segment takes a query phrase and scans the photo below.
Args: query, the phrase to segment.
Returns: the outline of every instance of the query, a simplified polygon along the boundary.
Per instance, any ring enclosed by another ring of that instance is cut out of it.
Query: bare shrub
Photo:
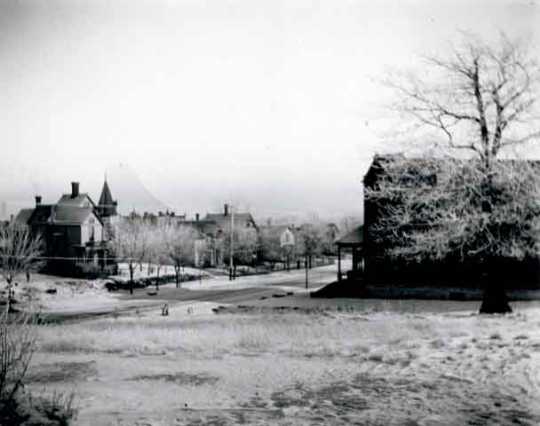
[[[9,403],[14,400],[17,394],[23,388],[23,380],[26,373],[35,349],[35,342],[36,338],[32,328],[28,323],[28,319],[16,320],[10,320],[5,312],[0,318],[0,403],[4,404]]]
[[[30,363],[36,347],[36,337],[34,325],[28,316],[21,316],[14,318],[5,313],[0,316],[0,425],[68,425],[71,419],[75,417],[75,410],[73,406],[74,394],[55,393],[51,398],[34,397],[24,389],[25,379]]]

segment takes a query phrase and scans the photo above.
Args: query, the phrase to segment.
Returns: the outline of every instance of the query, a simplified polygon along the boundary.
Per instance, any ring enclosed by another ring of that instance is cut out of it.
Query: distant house
[[[275,262],[280,262],[286,260],[290,260],[292,255],[294,255],[294,248],[297,242],[297,230],[295,226],[286,224],[280,225],[275,225],[269,224],[260,227],[261,243],[260,257],[262,261]]]
[[[116,215],[116,204],[110,206],[104,203],[97,206],[87,193],[80,193],[78,181],[72,183],[71,193],[63,194],[56,204],[43,204],[41,196],[35,196],[35,207],[30,209],[23,209],[17,214],[15,221],[30,227],[32,234],[41,235],[44,245],[44,255],[47,259],[47,268],[53,271],[69,273],[75,264],[84,264],[93,263],[97,265],[100,261],[103,267],[109,262],[106,242],[110,236],[107,226]],[[107,201],[112,200],[107,183],[105,187],[108,193],[109,200],[105,197],[102,201]]]
[[[224,253],[222,247],[223,237],[231,228],[231,221],[233,218],[234,224],[234,229],[252,229],[258,232],[258,227],[251,213],[237,212],[232,213],[228,204],[224,204],[224,209],[222,213],[209,213],[203,218],[197,213],[194,220],[188,220],[185,215],[178,216],[164,215],[156,217],[157,223],[161,221],[167,221],[167,223],[173,223],[179,226],[187,226],[191,227],[199,233],[200,237],[196,244],[195,264],[202,266],[203,262],[206,266],[215,266],[223,264]]]
[[[251,228],[257,230],[258,228],[252,215],[249,213],[236,212],[232,213],[228,204],[224,204],[224,209],[222,213],[208,213],[205,218],[205,221],[215,223],[217,232],[224,231],[230,229],[232,221],[235,227],[244,228]]]

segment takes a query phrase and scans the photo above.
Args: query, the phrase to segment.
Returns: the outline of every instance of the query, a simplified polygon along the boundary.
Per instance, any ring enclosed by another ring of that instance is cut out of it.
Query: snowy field
[[[499,425],[518,424],[535,425],[540,423],[540,304],[533,302],[514,303],[515,313],[507,316],[478,316],[470,303],[464,303],[462,311],[447,311],[442,303],[437,314],[436,302],[426,302],[411,313],[405,307],[411,301],[374,311],[367,308],[340,310],[328,308],[302,313],[257,312],[238,314],[212,314],[212,303],[175,305],[167,318],[155,311],[61,326],[38,327],[39,349],[29,373],[31,387],[40,390],[75,390],[80,411],[77,425],[177,425],[192,424],[307,425],[350,424],[373,425]]]

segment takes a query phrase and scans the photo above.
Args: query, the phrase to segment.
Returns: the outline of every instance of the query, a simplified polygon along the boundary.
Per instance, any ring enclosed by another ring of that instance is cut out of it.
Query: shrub
[[[76,415],[73,406],[73,395],[54,394],[51,399],[40,397],[34,397],[24,390],[24,380],[36,346],[36,339],[33,325],[29,322],[28,317],[19,317],[13,319],[5,313],[0,316],[0,425],[21,425],[30,426],[45,425],[49,426],[68,425],[70,420]]]

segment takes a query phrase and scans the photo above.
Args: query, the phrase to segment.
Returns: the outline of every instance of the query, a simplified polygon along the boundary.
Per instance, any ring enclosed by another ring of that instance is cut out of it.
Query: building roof
[[[231,220],[231,213],[226,215],[223,213],[208,213],[205,218],[205,221],[209,221],[213,222],[220,228],[226,228],[230,226]],[[248,223],[252,223],[256,227],[255,221],[250,213],[234,213],[234,222],[237,223],[243,222]]]
[[[15,222],[19,224],[22,224],[27,225],[34,211],[33,207],[28,209],[21,209],[15,218]]]
[[[413,169],[418,171],[425,170],[427,174],[433,173],[433,169],[436,169],[451,159],[454,161],[463,162],[472,161],[467,159],[460,159],[452,157],[408,157],[401,153],[396,154],[375,155],[369,168],[364,176],[363,182],[365,187],[369,187],[373,185],[384,172],[385,166],[400,161]],[[540,171],[540,160],[526,159],[499,159],[500,164],[509,165],[513,167],[517,167],[521,165],[531,166],[535,170]]]
[[[116,214],[116,209],[117,203],[113,199],[107,180],[105,180],[104,183],[98,204],[100,211],[101,215],[106,216],[111,216]]]
[[[80,225],[84,223],[89,217],[89,216],[93,215],[101,222],[98,216],[94,212],[93,208],[84,208],[68,206],[55,206],[51,213],[50,223],[54,224],[63,225]]]
[[[86,207],[89,203],[94,209],[95,205],[93,201],[87,193],[81,193],[74,197],[73,198],[72,194],[63,194],[60,199],[57,203],[57,205],[62,205],[76,207]]]
[[[202,234],[207,235],[216,236],[219,230],[217,225],[215,221],[211,221],[203,219],[203,220],[182,221],[178,223],[181,226],[188,226],[192,227],[198,231]]]
[[[46,224],[49,223],[50,216],[52,211],[53,205],[46,205],[42,204],[35,207],[31,216],[28,223],[32,225]]]
[[[40,205],[32,209],[22,209],[17,215],[16,220],[18,223],[32,225],[42,225],[46,224],[55,225],[81,225],[87,220],[89,216],[94,215],[99,222],[102,223],[100,219],[94,212],[93,208],[85,208],[73,206],[59,205]]]
[[[336,241],[335,244],[343,246],[359,246],[363,245],[364,239],[363,224],[348,233]]]

